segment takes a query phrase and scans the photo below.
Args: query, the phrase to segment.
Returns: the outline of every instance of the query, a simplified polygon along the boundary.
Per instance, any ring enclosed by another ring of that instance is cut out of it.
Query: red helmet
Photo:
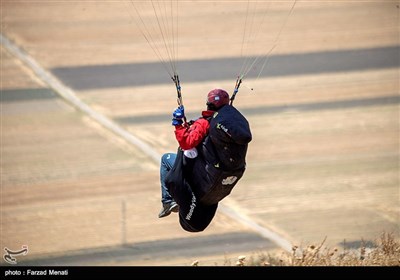
[[[229,95],[225,90],[221,89],[214,89],[210,91],[207,96],[207,105],[210,106],[211,104],[217,109],[229,103]]]

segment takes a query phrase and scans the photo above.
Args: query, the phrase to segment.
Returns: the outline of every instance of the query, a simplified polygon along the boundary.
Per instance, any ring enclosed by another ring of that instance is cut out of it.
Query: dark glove
[[[183,105],[182,105],[178,107],[173,113],[172,125],[175,126],[182,125],[183,121],[184,116],[185,117],[184,113],[184,109]]]

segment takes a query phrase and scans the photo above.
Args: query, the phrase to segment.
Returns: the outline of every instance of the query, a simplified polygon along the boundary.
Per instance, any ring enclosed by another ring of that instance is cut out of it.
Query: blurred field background
[[[400,64],[399,1],[298,1],[260,78],[250,77],[244,80],[234,104],[249,120],[253,134],[247,158],[247,172],[233,192],[222,204],[296,245],[322,241],[326,237],[326,244],[332,247],[358,247],[363,239],[371,247],[382,232],[393,232],[398,239],[400,222],[399,163],[399,75]],[[157,216],[160,208],[159,164],[141,150],[118,137],[69,104],[5,48],[2,40],[1,60],[1,248],[19,249],[24,245],[29,246],[29,254],[18,257],[18,264],[54,265],[190,265],[194,259],[205,265],[221,265],[242,255],[260,252],[280,253],[283,249],[238,220],[219,211],[209,228],[196,235],[181,230],[176,214],[160,220]],[[45,69],[74,91],[81,100],[149,145],[158,154],[175,151],[177,146],[170,121],[172,112],[177,105],[175,87],[133,20],[129,5],[121,1],[1,1],[1,33],[31,56]],[[205,106],[204,98],[210,89],[220,87],[232,92],[242,58],[243,25],[246,15],[247,1],[184,1],[179,3],[179,51],[178,64],[185,107],[189,118],[195,118]],[[248,48],[247,55],[254,56],[269,50],[293,2],[260,2],[260,15],[266,15],[257,41]]]

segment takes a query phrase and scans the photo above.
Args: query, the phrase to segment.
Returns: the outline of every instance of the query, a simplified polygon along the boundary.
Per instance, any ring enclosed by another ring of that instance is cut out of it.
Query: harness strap
[[[235,86],[234,91],[231,98],[230,99],[230,105],[232,105],[237,93],[242,82],[242,78],[243,78],[242,76],[238,76],[238,78],[237,78]]]

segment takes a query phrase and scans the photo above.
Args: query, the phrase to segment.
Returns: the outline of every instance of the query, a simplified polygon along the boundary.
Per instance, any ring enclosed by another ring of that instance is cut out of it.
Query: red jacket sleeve
[[[187,150],[196,147],[204,138],[207,135],[209,127],[209,122],[205,119],[201,118],[197,120],[188,128],[186,128],[182,126],[176,126],[175,133],[175,135],[180,147],[184,150]]]

